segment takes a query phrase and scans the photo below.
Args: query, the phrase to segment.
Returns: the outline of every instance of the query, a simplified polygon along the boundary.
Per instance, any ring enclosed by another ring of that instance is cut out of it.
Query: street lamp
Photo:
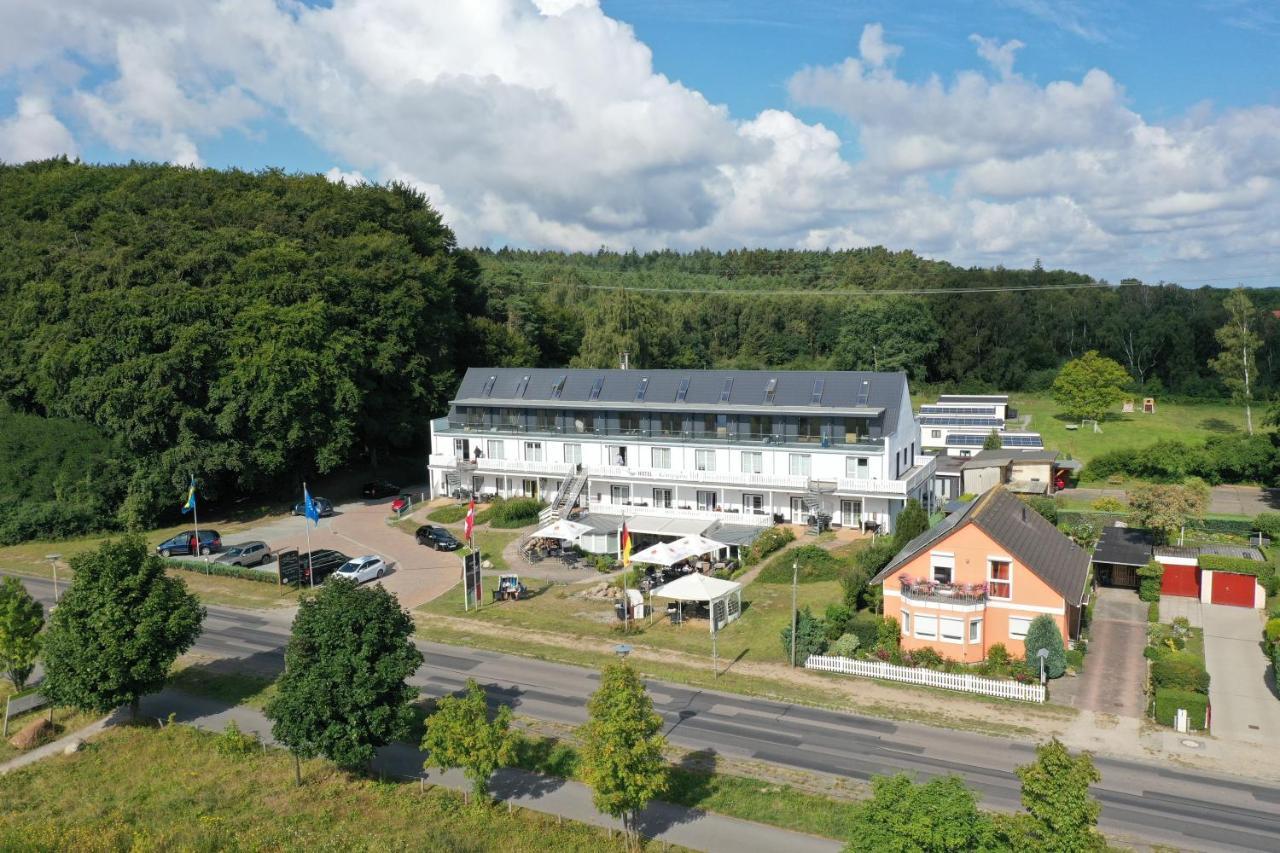
[[[59,594],[56,567],[57,561],[61,558],[60,554],[55,553],[46,555],[44,558],[50,562],[53,574],[53,579],[55,606],[59,600]]]
[[[795,668],[796,662],[797,604],[798,568],[798,561],[793,560],[792,608],[792,624],[790,656],[791,666]]]
[[[1048,648],[1041,648],[1037,651],[1037,655],[1040,665],[1040,679],[1042,687],[1046,683],[1045,672],[1045,662],[1049,654]]]

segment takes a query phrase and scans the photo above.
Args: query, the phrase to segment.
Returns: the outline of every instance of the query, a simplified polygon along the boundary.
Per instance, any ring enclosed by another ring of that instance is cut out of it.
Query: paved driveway
[[[1204,630],[1206,665],[1211,677],[1210,696],[1212,707],[1211,731],[1214,736],[1253,743],[1264,744],[1273,749],[1280,743],[1280,699],[1260,646],[1263,617],[1262,611],[1224,605],[1201,604],[1201,617]]]
[[[1087,710],[1135,718],[1143,717],[1145,708],[1144,690],[1146,666],[1142,652],[1146,642],[1146,604],[1140,601],[1133,590],[1103,587],[1096,591],[1097,601],[1090,633],[1090,643],[1075,699],[1076,706]]]
[[[305,552],[309,535],[311,549],[332,548],[352,556],[375,554],[385,558],[392,571],[378,583],[397,595],[402,605],[411,609],[435,598],[460,581],[460,559],[456,555],[419,546],[411,535],[387,523],[392,498],[374,501],[360,501],[336,505],[334,517],[321,519],[317,527],[299,517],[287,518],[227,536],[227,544],[254,539],[263,539],[275,550],[295,548]]]

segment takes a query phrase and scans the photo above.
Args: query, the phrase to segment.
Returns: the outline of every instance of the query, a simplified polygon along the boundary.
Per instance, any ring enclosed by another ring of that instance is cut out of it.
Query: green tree
[[[663,720],[653,709],[651,700],[641,680],[630,666],[621,662],[605,666],[601,676],[601,685],[588,702],[588,720],[582,729],[581,765],[583,780],[593,789],[593,802],[600,811],[622,820],[625,832],[632,839],[638,813],[654,798],[666,791],[667,775],[663,751],[667,742],[661,733]]]
[[[895,526],[893,540],[895,551],[900,549],[913,539],[929,529],[929,519],[928,514],[918,500],[912,498],[907,501],[904,507],[895,519]]]
[[[983,450],[1001,450],[1003,446],[1002,440],[998,431],[993,428],[985,438],[982,447]]]
[[[1228,315],[1228,321],[1214,333],[1222,351],[1210,361],[1210,366],[1217,372],[1236,400],[1244,405],[1248,433],[1253,434],[1251,406],[1257,374],[1256,355],[1262,341],[1258,334],[1259,323],[1256,310],[1242,287],[1237,287],[1225,298],[1223,305]]]
[[[43,606],[29,594],[21,581],[12,577],[4,577],[0,582],[0,668],[7,676],[16,690],[21,690],[32,672],[40,647],[40,632],[44,624]]]
[[[923,379],[929,359],[937,349],[940,332],[926,304],[918,299],[898,297],[889,299],[853,300],[843,317],[838,340],[832,355],[832,365],[838,369],[885,371],[904,371],[916,380]]]
[[[52,614],[43,640],[44,679],[42,692],[57,704],[103,714],[128,703],[136,720],[140,697],[163,687],[175,658],[189,650],[200,633],[205,611],[181,579],[167,576],[163,560],[151,553],[141,535],[131,535],[105,542],[95,550],[73,556],[69,561],[75,578]]]
[[[1053,398],[1068,416],[1082,420],[1086,419],[1101,420],[1106,414],[1124,395],[1124,390],[1132,379],[1122,366],[1113,360],[1099,355],[1097,351],[1089,351],[1082,356],[1066,363],[1060,371],[1052,386]]]
[[[1026,663],[1037,673],[1041,670],[1037,650],[1048,649],[1048,656],[1045,661],[1045,672],[1047,677],[1051,679],[1059,678],[1065,673],[1067,661],[1063,637],[1052,617],[1047,614],[1040,614],[1031,621],[1024,643]]]
[[[991,819],[978,810],[976,796],[957,775],[937,778],[921,785],[914,784],[906,774],[892,776],[872,778],[872,798],[860,803],[851,819],[850,843],[845,849],[851,853],[868,850],[904,853],[951,853],[955,851],[990,850],[997,846]]]
[[[826,630],[822,620],[813,616],[807,605],[796,613],[796,630],[795,661],[796,665],[802,665],[809,656],[822,654],[827,644]],[[792,628],[788,623],[780,633],[780,641],[785,654],[790,661]]]
[[[295,755],[295,780],[300,783],[299,759],[323,755],[345,770],[357,770],[369,764],[377,748],[406,734],[413,721],[411,704],[418,692],[405,682],[424,660],[412,641],[413,621],[391,593],[379,585],[363,587],[342,579],[329,578],[315,597],[302,602],[295,618],[285,656],[286,670],[279,681],[277,694],[267,705],[266,714],[273,722],[273,736]]]
[[[1207,490],[1199,487],[1173,484],[1145,484],[1134,487],[1127,494],[1131,522],[1138,526],[1150,529],[1165,541],[1171,541],[1176,536],[1189,519],[1202,516],[1207,508]]]
[[[478,800],[488,799],[488,781],[496,770],[509,764],[515,754],[516,738],[510,727],[512,714],[510,706],[502,705],[491,721],[489,717],[485,693],[473,679],[469,679],[462,697],[448,696],[438,700],[436,712],[426,719],[422,748],[429,753],[425,766],[443,769],[463,768]]]
[[[1037,747],[1035,763],[1018,767],[1016,772],[1021,782],[1021,803],[1028,811],[1033,823],[1037,849],[1054,853],[1074,853],[1106,849],[1105,839],[1095,830],[1101,806],[1089,793],[1089,785],[1100,781],[1101,777],[1087,752],[1074,757],[1056,738]]]

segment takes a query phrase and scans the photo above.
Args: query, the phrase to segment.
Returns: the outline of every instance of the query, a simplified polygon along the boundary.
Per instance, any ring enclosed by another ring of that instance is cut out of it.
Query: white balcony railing
[[[428,457],[428,467],[440,469],[452,469],[456,467],[458,459],[452,455],[442,454],[430,454]]]
[[[668,518],[692,519],[702,521],[721,521],[727,524],[736,524],[765,527],[773,524],[772,516],[768,514],[757,514],[749,512],[718,512],[701,509],[682,509],[678,507],[663,507],[591,502],[588,508],[589,515],[598,516],[616,516],[620,517],[649,516]]]
[[[881,479],[841,478],[837,479],[837,492],[843,494],[875,494],[901,496],[907,496],[934,473],[936,464],[934,459],[930,457],[921,464],[908,471],[906,478],[893,480]]]
[[[808,489],[809,477],[794,475],[771,475],[718,471],[706,471],[682,469],[631,468],[626,466],[593,466],[588,470],[592,478],[653,481],[659,483],[698,483],[732,485],[763,488],[777,488],[803,492]]]
[[[532,474],[559,477],[568,476],[573,470],[574,466],[569,463],[562,463],[542,461],[511,460],[483,457],[469,462],[447,454],[431,454],[428,458],[428,466],[432,468],[445,469],[454,469],[461,460],[465,466],[470,464],[475,473]]]

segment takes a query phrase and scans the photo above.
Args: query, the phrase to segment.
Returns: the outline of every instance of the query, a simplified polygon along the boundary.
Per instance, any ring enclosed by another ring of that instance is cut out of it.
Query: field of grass
[[[56,738],[78,730],[100,718],[101,715],[81,712],[66,708],[54,708],[53,717]],[[9,722],[8,735],[11,737],[32,721],[41,717],[49,717],[48,707],[12,717]],[[21,752],[9,744],[8,738],[0,739],[0,763],[17,756]],[[0,715],[3,715],[3,706],[9,696],[15,693],[11,683],[6,679],[0,677]]]
[[[334,850],[527,851],[531,852],[622,850],[621,840],[610,840],[603,831],[518,809],[509,815],[505,809],[464,806],[461,795],[439,788],[420,789],[417,784],[354,778],[319,760],[303,764],[304,786],[294,787],[292,758],[277,750],[235,757],[218,754],[215,737],[181,725],[159,729],[123,727],[107,731],[74,756],[59,756],[0,778],[0,850]]]
[[[473,530],[473,539],[485,558],[493,563],[493,571],[504,572],[510,571],[510,567],[502,553],[506,546],[521,536],[524,531],[516,530],[499,530],[478,526]],[[413,535],[422,522],[414,519],[407,519],[397,522],[395,526],[409,535]],[[461,524],[439,524],[448,529],[461,541],[463,537],[463,530]],[[454,554],[460,558],[469,554],[470,550],[465,546]]]

